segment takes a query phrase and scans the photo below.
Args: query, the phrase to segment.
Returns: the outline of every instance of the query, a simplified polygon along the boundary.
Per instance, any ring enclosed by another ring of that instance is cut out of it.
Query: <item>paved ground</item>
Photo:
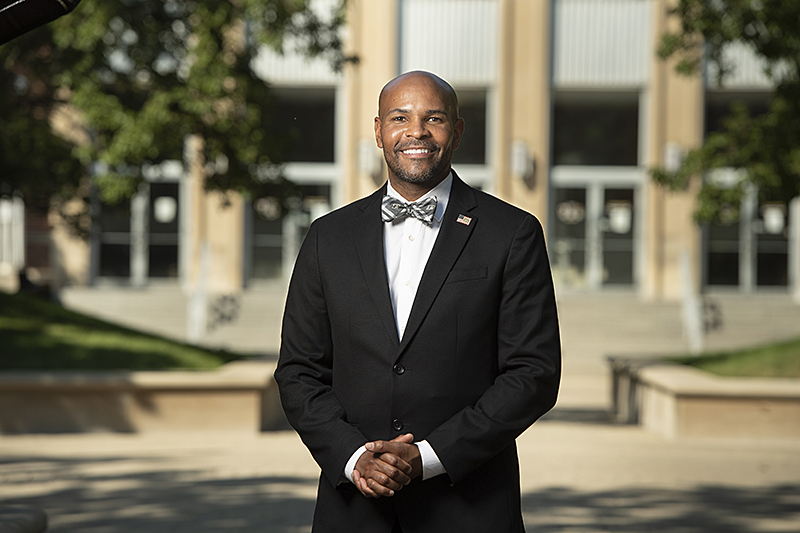
[[[0,441],[0,502],[33,504],[47,510],[53,532],[115,533],[132,532],[308,532],[313,506],[317,468],[293,432],[284,432],[254,436],[211,434],[144,436],[95,435],[3,437]],[[668,443],[637,428],[606,424],[600,412],[564,409],[553,413],[552,420],[541,421],[519,439],[525,520],[531,532],[796,532],[800,530],[800,447],[799,443],[717,442]]]
[[[619,301],[591,299],[561,302],[566,368],[558,407],[518,439],[522,472],[523,506],[528,531],[571,533],[584,532],[759,533],[800,531],[800,442],[750,441],[666,441],[637,427],[613,425],[607,421],[608,381],[604,368],[604,354],[681,349],[677,306],[635,307],[630,297],[618,297]],[[119,533],[148,532],[309,532],[318,469],[298,439],[291,431],[254,435],[213,434],[111,435],[107,434],[0,436],[0,503],[26,503],[47,510],[53,532]],[[666,323],[666,327],[646,329],[637,322]]]

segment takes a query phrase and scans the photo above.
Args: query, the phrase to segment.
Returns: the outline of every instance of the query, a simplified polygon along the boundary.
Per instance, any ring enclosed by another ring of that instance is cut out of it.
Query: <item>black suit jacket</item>
[[[555,404],[560,376],[560,342],[554,293],[541,225],[534,216],[470,187],[455,176],[440,231],[423,274],[402,341],[398,337],[385,268],[380,207],[385,188],[313,222],[296,261],[285,308],[280,358],[275,375],[286,415],[322,469],[314,521],[316,532],[387,532],[398,519],[406,532],[484,531],[489,532],[523,531],[520,503],[519,474],[515,438]],[[411,431],[417,440],[428,439],[448,473],[429,480],[417,479],[390,498],[365,499],[350,482],[340,483],[344,466],[354,451],[367,441],[393,438]]]

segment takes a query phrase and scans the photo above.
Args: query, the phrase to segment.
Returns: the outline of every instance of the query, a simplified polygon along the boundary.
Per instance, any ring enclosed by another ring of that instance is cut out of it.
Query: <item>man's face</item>
[[[375,118],[374,126],[377,145],[383,150],[393,185],[399,180],[415,184],[435,186],[449,174],[453,151],[458,147],[464,128],[463,119],[458,118],[455,102],[447,92],[432,79],[424,75],[410,75],[396,80],[385,89],[379,104],[379,116]]]

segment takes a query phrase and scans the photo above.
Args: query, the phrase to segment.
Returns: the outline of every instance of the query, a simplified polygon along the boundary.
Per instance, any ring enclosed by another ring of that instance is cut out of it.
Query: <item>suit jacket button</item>
[[[392,422],[392,428],[396,431],[401,431],[404,427],[402,422],[398,419],[394,419]]]
[[[400,364],[396,364],[393,368],[394,372],[398,375],[400,375],[404,374],[405,370],[404,366]]]

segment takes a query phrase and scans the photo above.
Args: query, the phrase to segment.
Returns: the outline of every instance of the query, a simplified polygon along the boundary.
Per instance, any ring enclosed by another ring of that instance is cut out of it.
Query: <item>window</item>
[[[725,221],[716,221],[709,224],[706,231],[706,285],[738,287],[747,291],[760,287],[786,287],[789,283],[789,225],[788,206],[781,202],[776,202],[764,193],[753,190],[748,192],[738,212],[733,212]],[[729,115],[734,104],[740,103],[747,107],[750,116],[762,115],[768,109],[770,94],[763,91],[712,90],[706,93],[704,124],[705,134],[723,130],[725,117]]]
[[[250,207],[251,218],[250,225],[251,253],[248,275],[250,279],[266,279],[282,277],[286,259],[293,259],[308,230],[313,218],[330,209],[330,185],[299,185],[302,198],[296,202],[296,207],[289,213],[282,217],[279,201],[274,198],[261,198],[253,200]]]
[[[485,165],[487,148],[487,96],[485,91],[467,90],[458,90],[460,116],[465,120],[465,131],[458,149],[453,154],[453,165]]]
[[[99,276],[113,278],[132,278],[133,283],[145,281],[136,276],[156,278],[177,278],[179,274],[178,265],[180,236],[179,229],[179,185],[176,181],[163,182],[151,182],[137,193],[146,197],[146,205],[127,200],[114,205],[102,203],[100,207],[99,224]]]
[[[24,241],[25,249],[25,267],[39,269],[43,271],[49,271],[50,267],[50,239],[51,229],[47,219],[47,215],[27,208],[24,215],[25,221],[25,237]]]
[[[149,238],[148,273],[150,277],[167,278],[178,278],[179,220],[179,203],[178,199],[179,187],[177,183],[154,182],[150,184],[149,209]]]
[[[130,276],[131,250],[131,219],[130,204],[127,200],[115,205],[102,204],[99,217],[100,231],[99,258],[99,275],[103,277],[117,277],[126,278]]]
[[[707,91],[706,97],[704,123],[706,136],[712,132],[723,130],[723,123],[725,118],[731,111],[731,107],[736,103],[744,104],[747,108],[752,117],[763,114],[767,112],[769,103],[769,93],[758,91],[723,91]]]
[[[554,109],[553,160],[555,165],[598,166],[636,166],[638,162],[638,148],[639,96],[637,92],[610,92],[606,93],[584,92],[562,92],[556,94]]]
[[[789,283],[789,220],[788,207],[785,203],[772,201],[768,198],[759,200],[756,192],[752,191],[744,200],[740,210],[732,213],[728,220],[710,223],[707,228],[707,260],[706,283],[712,286],[738,286],[746,290],[761,287],[786,287]]]
[[[707,285],[734,286],[739,285],[740,222],[737,217],[736,219],[722,222],[712,222],[708,227],[707,262]]]
[[[272,110],[272,119],[273,133],[287,136],[288,149],[284,155],[285,162],[305,162],[334,163],[335,111],[335,88],[320,89],[316,88],[275,88],[274,93],[274,106]]]

